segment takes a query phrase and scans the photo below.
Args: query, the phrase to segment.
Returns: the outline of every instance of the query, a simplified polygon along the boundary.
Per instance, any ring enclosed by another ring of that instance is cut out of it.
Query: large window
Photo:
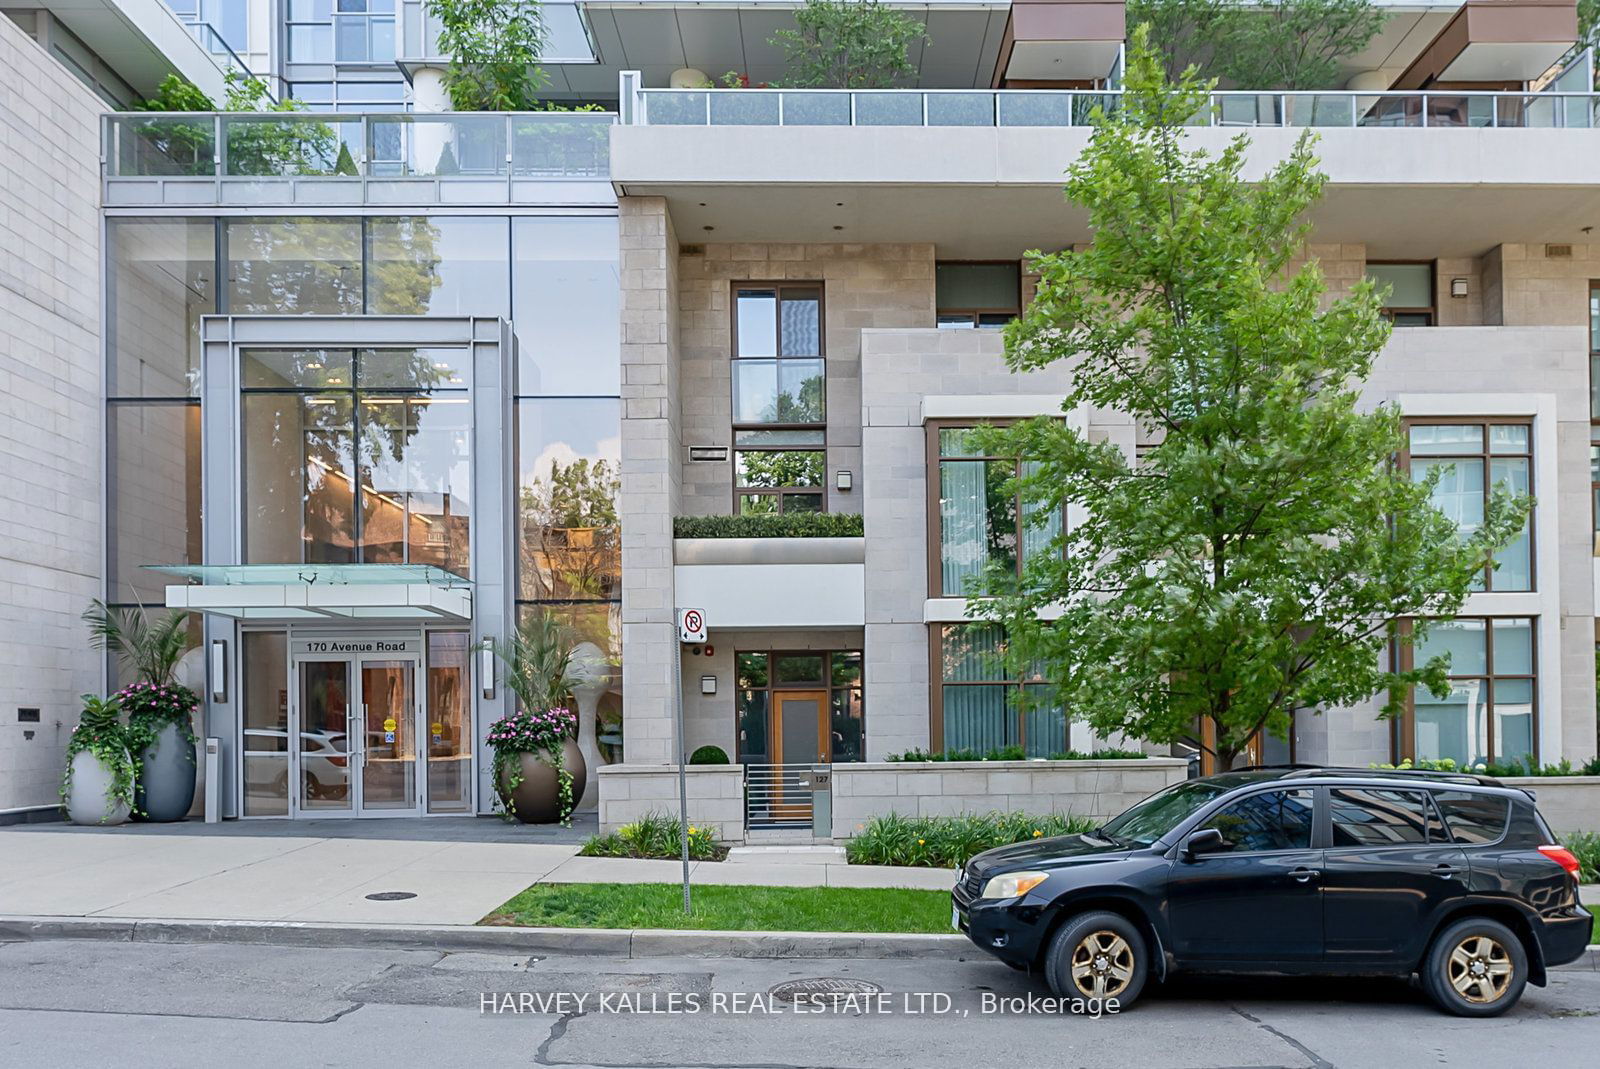
[[[192,218],[154,219],[110,219],[107,224],[108,248],[106,333],[108,349],[107,396],[121,398],[180,398],[198,393],[199,317],[217,312],[216,261],[216,225],[213,220]]]
[[[1383,295],[1382,314],[1398,327],[1433,326],[1436,321],[1434,264],[1430,262],[1368,262],[1366,269],[1366,278],[1375,283]]]
[[[508,220],[492,218],[402,217],[367,220],[366,300],[368,313],[391,315],[509,315],[510,289]]]
[[[394,0],[336,0],[334,16],[334,59],[341,63],[391,63],[395,57],[395,33]]]
[[[999,328],[1016,318],[1021,310],[1020,264],[1016,261],[996,262],[941,262],[936,265],[937,326],[948,329]]]
[[[184,401],[116,401],[107,410],[107,499],[110,516],[107,534],[109,600],[157,605],[165,602],[164,585],[172,580],[142,567],[151,564],[201,564],[201,485],[200,406]]]
[[[1061,530],[1060,513],[1049,514],[1034,522],[1032,510],[1020,507],[1017,493],[1005,491],[1008,481],[1029,469],[1015,458],[990,455],[979,446],[970,427],[929,424],[929,449],[937,454],[937,496],[931,504],[937,535],[938,554],[930,581],[931,595],[958,597],[972,593],[972,584],[991,566],[1020,576],[1029,556],[1045,550]]]
[[[1402,664],[1420,665],[1439,654],[1449,654],[1450,692],[1441,700],[1425,688],[1414,688],[1401,728],[1399,756],[1425,760],[1451,759],[1464,766],[1495,760],[1522,761],[1535,752],[1537,733],[1537,689],[1535,620],[1527,617],[1463,618],[1437,622],[1416,646],[1403,651]]]
[[[513,321],[518,338],[517,392],[522,395],[573,395],[616,396],[620,393],[620,300],[618,226],[616,218],[538,217],[513,220]]]
[[[469,565],[471,460],[468,352],[459,348],[336,350],[249,350],[243,355],[241,377],[244,558],[247,563],[428,563],[467,576]]]
[[[1600,556],[1600,283],[1591,282],[1589,298],[1590,320],[1590,354],[1589,363],[1590,385],[1590,418],[1591,502],[1593,529],[1595,533],[1593,546],[1594,556]]]
[[[1413,422],[1408,427],[1407,457],[1413,479],[1420,482],[1436,469],[1443,469],[1433,495],[1433,504],[1454,520],[1461,538],[1470,537],[1483,522],[1486,503],[1497,488],[1519,495],[1532,494],[1532,426],[1526,422]],[[1530,530],[1528,526],[1494,555],[1494,567],[1487,568],[1479,589],[1502,591],[1532,591],[1533,577]]]
[[[545,398],[524,400],[518,404],[517,447],[519,462],[519,597],[534,601],[613,601],[621,597],[619,497],[620,483],[619,400],[608,398]]]
[[[783,716],[798,717],[798,710],[785,712],[779,699],[786,693],[826,696],[828,751],[822,754],[823,760],[839,763],[864,760],[863,656],[860,651],[811,652],[736,652],[736,724],[738,759],[741,763],[772,763],[778,754],[773,741],[784,734]],[[817,724],[809,722],[801,726],[801,734],[815,736]]]
[[[256,218],[229,220],[225,229],[228,273],[227,312],[234,314],[286,315],[303,314],[348,315],[364,312],[363,227],[359,218]]]
[[[820,285],[739,285],[734,288],[734,346],[732,369],[735,511],[741,514],[825,511],[825,362],[823,357],[822,292]]]
[[[1039,670],[1020,673],[1007,663],[1004,630],[991,622],[943,625],[935,630],[935,680],[933,685],[931,734],[933,749],[983,751],[1020,745],[1028,757],[1048,757],[1069,750],[1068,719]]]

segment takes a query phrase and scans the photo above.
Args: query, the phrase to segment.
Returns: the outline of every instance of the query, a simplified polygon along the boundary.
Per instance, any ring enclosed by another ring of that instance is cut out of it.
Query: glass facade
[[[1477,531],[1484,518],[1486,504],[1496,491],[1522,496],[1532,494],[1532,428],[1529,423],[1414,423],[1408,427],[1408,456],[1413,481],[1421,482],[1436,470],[1439,474],[1431,502],[1455,522],[1459,537],[1467,539]],[[1534,589],[1530,530],[1528,526],[1497,553],[1478,588],[1499,591],[1528,591]]]
[[[936,744],[947,751],[969,749],[982,754],[992,749],[1020,746],[1028,758],[1047,757],[1070,749],[1070,731],[1064,708],[1055,700],[1051,687],[1036,669],[1021,675],[1007,664],[1004,629],[992,623],[944,624],[934,630],[938,671],[933,691],[932,733]]]
[[[936,429],[938,475],[936,509],[939,537],[935,596],[955,597],[976,594],[979,578],[992,569],[1020,576],[1029,556],[1045,551],[1061,531],[1060,512],[1041,513],[1032,506],[1023,507],[1017,494],[1006,490],[1007,482],[1032,470],[1012,457],[988,456],[973,437],[971,427],[940,427]]]
[[[732,387],[735,511],[740,514],[768,514],[790,512],[820,512],[826,509],[825,476],[826,370],[823,356],[822,293],[820,285],[740,286],[734,292]]]
[[[1526,617],[1461,618],[1437,622],[1410,652],[1414,663],[1420,665],[1441,654],[1449,657],[1450,690],[1440,699],[1425,688],[1416,688],[1412,697],[1412,742],[1417,760],[1451,759],[1464,766],[1490,761],[1525,761],[1535,752],[1537,683],[1535,621]]]

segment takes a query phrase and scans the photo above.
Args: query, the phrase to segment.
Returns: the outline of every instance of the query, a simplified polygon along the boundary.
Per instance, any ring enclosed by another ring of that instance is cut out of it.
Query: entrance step
[[[757,827],[746,828],[745,841],[748,846],[809,846],[829,843],[828,839],[819,839],[809,827]]]
[[[792,864],[824,865],[831,864],[842,865],[846,863],[844,847],[824,845],[762,845],[731,847],[725,863]]]

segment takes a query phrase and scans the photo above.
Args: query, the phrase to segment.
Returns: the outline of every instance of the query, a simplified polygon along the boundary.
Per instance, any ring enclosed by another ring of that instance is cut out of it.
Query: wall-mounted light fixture
[[[839,492],[847,492],[851,491],[853,484],[853,473],[849,470],[840,470],[836,472],[836,487]]]
[[[1469,295],[1468,279],[1463,277],[1460,277],[1451,279],[1450,288],[1450,293],[1453,298],[1465,298]]]
[[[715,695],[717,692],[717,677],[714,675],[702,675],[700,679],[700,687],[702,695]]]
[[[484,699],[491,700],[495,697],[495,659],[493,651],[487,648],[480,648],[479,653],[479,671],[481,694]]]
[[[227,640],[217,639],[210,642],[210,662],[209,667],[211,694],[212,700],[216,702],[227,702]]]

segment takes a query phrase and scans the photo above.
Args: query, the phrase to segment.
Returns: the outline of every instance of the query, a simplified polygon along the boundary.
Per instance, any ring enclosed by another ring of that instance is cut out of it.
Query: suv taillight
[[[1564,846],[1556,845],[1541,845],[1537,849],[1544,856],[1560,865],[1575,880],[1579,879],[1580,867],[1580,862],[1574,854]]]

